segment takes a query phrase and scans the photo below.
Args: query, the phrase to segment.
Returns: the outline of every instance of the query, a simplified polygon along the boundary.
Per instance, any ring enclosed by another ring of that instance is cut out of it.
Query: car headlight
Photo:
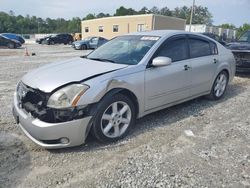
[[[53,108],[59,109],[64,108],[73,107],[77,106],[77,104],[80,98],[89,88],[89,86],[81,84],[73,84],[60,89],[51,95],[48,101],[47,106]]]

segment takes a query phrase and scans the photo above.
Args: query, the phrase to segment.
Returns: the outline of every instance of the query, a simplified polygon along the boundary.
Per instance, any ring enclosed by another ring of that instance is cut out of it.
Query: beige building
[[[181,19],[172,17],[158,15],[150,14],[145,14],[143,15],[121,16],[109,17],[82,21],[81,25],[82,31],[82,38],[93,36],[100,36],[105,38],[110,39],[116,36],[124,34],[138,31],[159,30],[167,29],[174,30],[185,30],[186,20]]]

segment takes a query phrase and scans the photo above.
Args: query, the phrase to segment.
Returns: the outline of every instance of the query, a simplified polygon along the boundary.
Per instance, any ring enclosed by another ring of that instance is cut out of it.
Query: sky
[[[24,16],[28,14],[31,16],[35,16],[45,18],[49,17],[52,18],[61,18],[70,19],[73,17],[78,17],[82,18],[88,14],[93,13],[97,14],[101,12],[106,13],[114,14],[116,9],[122,6],[128,8],[132,8],[138,10],[145,6],[150,9],[154,6],[161,8],[166,6],[173,10],[176,7],[184,6],[184,5],[188,6],[192,5],[193,0],[0,0],[0,11],[9,12],[10,10],[14,11],[15,15],[19,15],[20,14]],[[197,5],[206,6],[213,15],[213,25],[219,25],[225,23],[232,23],[238,27],[245,23],[250,23],[250,0],[195,0]]]

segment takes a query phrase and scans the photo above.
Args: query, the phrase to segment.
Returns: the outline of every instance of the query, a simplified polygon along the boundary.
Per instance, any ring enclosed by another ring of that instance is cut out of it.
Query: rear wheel
[[[118,140],[126,136],[133,125],[134,125],[135,121],[135,109],[134,105],[130,99],[126,96],[121,94],[117,94],[113,96],[109,96],[103,99],[100,103],[98,107],[98,110],[94,118],[92,128],[92,133],[99,141],[104,142],[113,142]]]
[[[213,100],[217,100],[221,98],[224,94],[226,90],[229,78],[229,77],[226,71],[223,71],[219,73],[214,82],[213,86],[209,95],[208,94],[208,98],[212,99]]]

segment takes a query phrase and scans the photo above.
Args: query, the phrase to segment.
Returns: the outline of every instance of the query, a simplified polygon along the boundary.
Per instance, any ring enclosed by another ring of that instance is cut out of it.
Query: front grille
[[[46,106],[47,100],[48,98],[48,94],[36,89],[34,89],[26,85],[21,82],[20,81],[17,87],[17,98],[19,105],[19,107],[24,109],[26,112],[30,113],[35,117],[37,117],[37,113],[43,111]]]

